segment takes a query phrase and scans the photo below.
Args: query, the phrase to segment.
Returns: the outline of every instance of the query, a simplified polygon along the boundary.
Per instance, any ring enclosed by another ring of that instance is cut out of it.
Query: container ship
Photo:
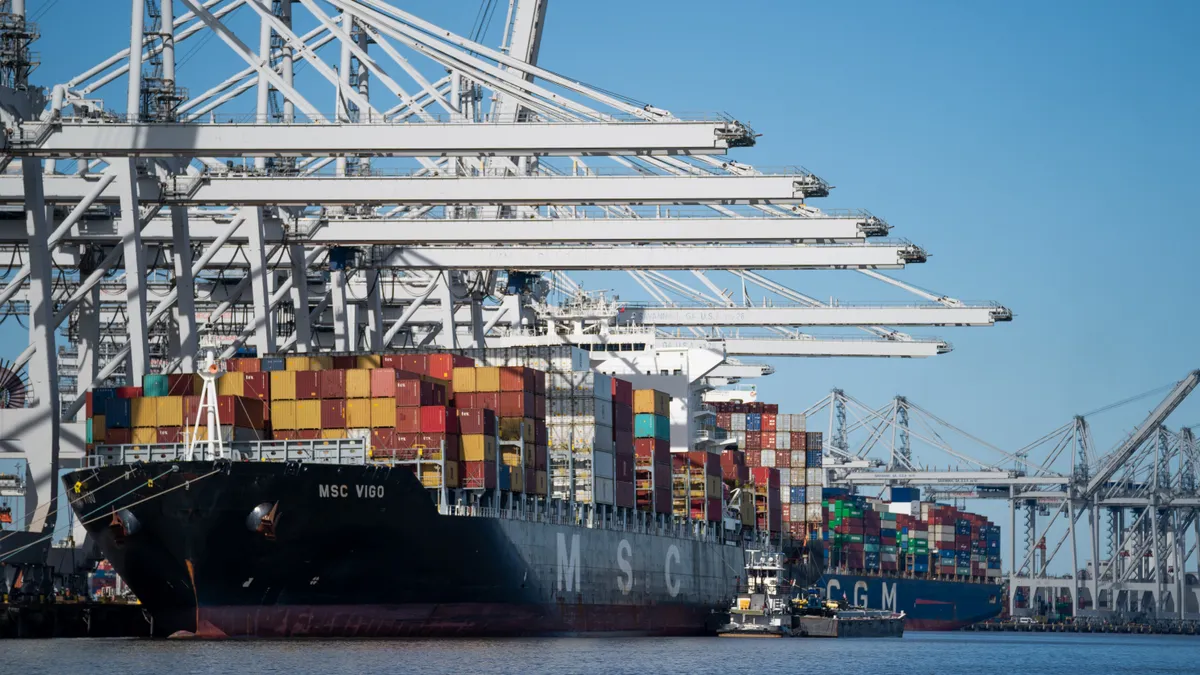
[[[715,453],[670,451],[667,395],[581,368],[577,349],[504,350],[503,365],[482,365],[461,353],[234,359],[216,380],[213,406],[204,406],[203,377],[148,375],[140,388],[94,389],[87,401],[90,465],[63,478],[74,508],[105,556],[155,619],[155,633],[224,637],[520,635],[697,635],[713,630],[744,577],[744,539],[749,533],[726,527],[719,457]],[[221,441],[220,457],[213,458],[209,439]],[[220,424],[202,425],[210,407]],[[687,487],[682,498],[672,493],[676,482]]]
[[[781,522],[766,524],[766,531],[782,530],[781,545],[792,563],[791,574],[798,584],[822,586],[830,598],[873,609],[905,612],[907,630],[928,631],[953,630],[998,616],[1003,609],[1000,567],[1000,529],[982,516],[958,510],[952,506],[922,501],[918,488],[890,487],[885,498],[873,498],[825,486],[822,432],[807,431],[805,415],[780,413],[777,405],[755,401],[719,400],[708,402],[710,435],[729,447],[721,455],[726,476],[754,476],[769,467],[778,473],[778,498],[767,511],[767,517]]]

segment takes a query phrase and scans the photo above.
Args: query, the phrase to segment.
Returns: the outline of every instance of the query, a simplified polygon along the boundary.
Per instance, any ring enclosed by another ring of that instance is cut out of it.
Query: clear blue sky
[[[1018,313],[1014,323],[987,329],[938,329],[957,348],[950,355],[924,360],[797,360],[777,362],[778,374],[761,382],[763,397],[799,411],[836,385],[873,404],[901,393],[999,445],[1014,448],[1081,413],[1177,379],[1200,364],[1197,258],[1200,242],[1192,194],[1200,176],[1200,50],[1195,39],[1200,6],[1189,2],[1126,3],[1089,1],[983,3],[628,1],[552,0],[542,46],[541,66],[676,111],[725,110],[763,134],[757,147],[738,152],[737,159],[762,166],[802,164],[838,187],[819,207],[867,207],[932,254],[930,261],[897,274],[904,280],[967,300],[998,300]],[[128,42],[128,7],[117,3],[56,3],[39,19],[45,37],[36,47],[45,63],[33,76],[41,84],[63,81]],[[848,273],[781,273],[775,277],[815,296],[857,301],[900,299],[892,289]],[[235,69],[235,58],[215,39],[181,68],[181,78],[193,91]],[[405,2],[411,10],[460,33],[468,33],[480,3],[473,0]],[[1096,420],[1098,442],[1105,448],[1153,405],[1148,399]],[[1200,399],[1174,416],[1172,426],[1200,423]],[[111,108],[123,108],[123,84],[103,92]],[[589,286],[613,286],[632,299],[628,281],[596,282]],[[242,97],[230,111],[253,111],[253,97]],[[493,23],[488,42],[496,43],[504,7]],[[32,14],[52,0],[30,0]]]

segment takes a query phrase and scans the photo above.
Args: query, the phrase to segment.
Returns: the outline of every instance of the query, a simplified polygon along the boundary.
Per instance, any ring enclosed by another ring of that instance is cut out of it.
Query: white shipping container
[[[790,432],[776,432],[776,450],[790,450],[791,446],[790,439]]]
[[[791,421],[790,423],[791,416],[788,414],[778,414],[776,420],[776,432],[791,432]]]
[[[805,496],[805,501],[810,504],[815,504],[820,506],[822,499],[821,490],[820,486],[815,486],[811,489],[806,489]]]
[[[593,470],[596,477],[612,479],[615,474],[615,459],[612,453],[597,451],[592,454],[593,462]]]
[[[803,414],[792,414],[790,423],[791,425],[791,430],[801,432],[806,431],[806,416]]]
[[[806,483],[809,485],[823,485],[822,469],[818,468],[808,468],[806,471]]]
[[[783,468],[779,469],[780,473],[780,482],[782,486],[790,487],[791,483],[791,469]],[[784,501],[788,501],[786,498]]]
[[[570,399],[572,415],[577,418],[582,417],[595,418],[597,424],[610,428],[612,427],[613,413],[611,400],[603,400],[586,395]]]
[[[822,507],[820,503],[813,503],[806,506],[806,519],[810,522],[821,522],[823,519]]]
[[[775,450],[762,450],[761,457],[761,464],[765,467],[775,467]]]
[[[805,451],[799,450],[791,450],[791,465],[793,469],[806,469],[806,455]]]
[[[746,439],[746,431],[735,431],[730,433],[730,438],[738,442],[738,449],[745,449]]]
[[[731,416],[731,430],[744,432],[746,429],[746,413],[733,413]]]

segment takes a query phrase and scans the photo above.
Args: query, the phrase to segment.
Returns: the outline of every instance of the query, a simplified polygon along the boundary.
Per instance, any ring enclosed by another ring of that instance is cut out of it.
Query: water
[[[971,675],[1053,673],[1057,675],[1134,674],[1192,674],[1200,672],[1200,636],[934,633],[909,633],[903,639],[817,640],[690,638],[668,639],[600,639],[227,641],[209,642],[121,640],[0,641],[0,672],[27,675],[75,673],[97,674],[108,673],[187,675],[217,673],[285,673],[289,675],[363,675],[377,673],[469,673],[476,675],[495,673],[588,673],[654,675],[661,673],[686,673],[690,675],[753,673],[835,673],[842,675],[962,674]]]

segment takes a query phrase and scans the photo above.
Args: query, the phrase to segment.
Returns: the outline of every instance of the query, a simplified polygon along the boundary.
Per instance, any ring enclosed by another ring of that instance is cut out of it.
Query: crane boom
[[[1200,370],[1195,370],[1176,384],[1164,400],[1156,407],[1130,436],[1110,455],[1101,468],[1092,476],[1081,496],[1086,498],[1091,496],[1115,474],[1118,470],[1166,419],[1200,382]]]

